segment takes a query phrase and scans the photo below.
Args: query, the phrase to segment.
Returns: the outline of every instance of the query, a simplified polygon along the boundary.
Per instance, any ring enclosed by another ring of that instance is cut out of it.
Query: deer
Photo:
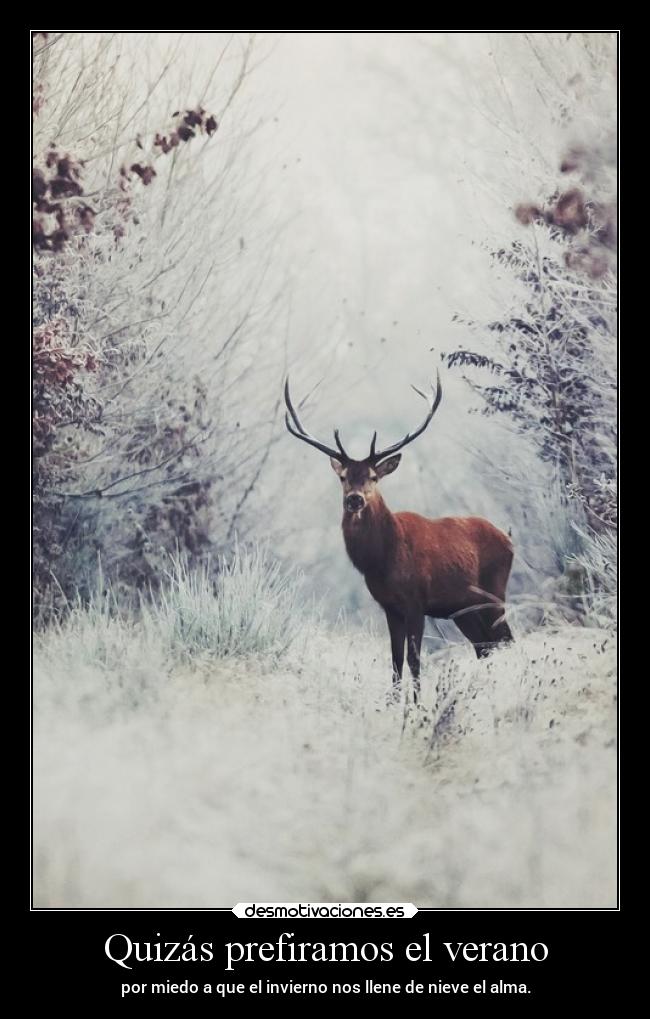
[[[421,648],[426,617],[452,620],[473,646],[478,658],[484,658],[497,646],[514,640],[504,612],[507,584],[513,560],[513,547],[510,537],[484,518],[472,516],[430,519],[413,512],[391,512],[377,487],[380,480],[394,472],[402,459],[401,450],[422,435],[432,420],[443,396],[439,370],[435,389],[432,384],[430,396],[413,386],[414,391],[427,402],[428,410],[422,425],[382,451],[376,448],[377,432],[373,435],[368,456],[358,461],[349,456],[343,447],[338,429],[334,430],[335,449],[307,433],[291,400],[288,376],[284,388],[286,409],[285,424],[291,435],[327,455],[342,487],[343,503],[342,533],[347,553],[354,567],[362,574],[369,592],[385,613],[391,642],[393,700],[400,696],[405,649],[412,678],[413,698],[416,704],[420,693]]]

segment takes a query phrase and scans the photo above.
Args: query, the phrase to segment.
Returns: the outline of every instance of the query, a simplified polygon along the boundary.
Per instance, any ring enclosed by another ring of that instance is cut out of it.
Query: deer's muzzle
[[[348,512],[356,513],[360,511],[365,505],[365,501],[364,497],[356,493],[352,493],[347,495],[344,502],[345,508]]]

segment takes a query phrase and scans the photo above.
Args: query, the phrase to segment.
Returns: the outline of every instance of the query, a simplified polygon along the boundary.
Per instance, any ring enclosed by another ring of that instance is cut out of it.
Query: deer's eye
[[[370,475],[369,480],[372,482],[377,482],[378,478],[377,479],[377,475]]]

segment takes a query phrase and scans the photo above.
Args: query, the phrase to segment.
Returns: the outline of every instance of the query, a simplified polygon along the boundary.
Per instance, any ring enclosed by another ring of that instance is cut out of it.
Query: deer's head
[[[415,387],[411,387],[428,403],[429,408],[425,420],[413,433],[409,433],[398,442],[382,450],[376,450],[377,432],[373,435],[368,456],[362,460],[355,460],[348,456],[342,445],[338,429],[334,431],[335,448],[328,446],[311,436],[303,427],[290,398],[288,377],[285,386],[285,401],[287,408],[285,423],[290,433],[328,455],[332,466],[341,481],[343,492],[343,506],[346,513],[361,515],[366,507],[377,494],[377,485],[380,479],[396,470],[402,457],[398,451],[419,436],[429,424],[441,400],[442,390],[438,371],[436,389],[428,396]]]

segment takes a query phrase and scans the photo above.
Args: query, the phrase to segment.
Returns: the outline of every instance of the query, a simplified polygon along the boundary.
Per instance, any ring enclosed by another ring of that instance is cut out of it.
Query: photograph
[[[618,287],[619,31],[104,31],[31,31],[32,248],[31,253],[32,911],[233,909],[238,903],[411,904],[419,910],[618,910]]]

